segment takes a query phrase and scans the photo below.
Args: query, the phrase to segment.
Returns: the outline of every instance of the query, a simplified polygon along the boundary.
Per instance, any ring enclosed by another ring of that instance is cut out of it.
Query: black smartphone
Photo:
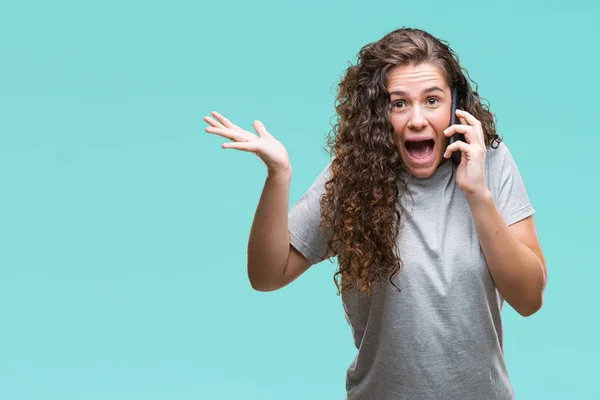
[[[456,115],[456,110],[457,108],[461,109],[461,105],[459,97],[457,88],[455,86],[452,90],[452,97],[451,112],[450,125],[458,124],[459,121]],[[449,137],[449,145],[459,140],[465,142],[466,140],[464,134],[456,133]],[[452,161],[455,165],[459,165],[461,161],[461,151],[454,151],[451,156]]]

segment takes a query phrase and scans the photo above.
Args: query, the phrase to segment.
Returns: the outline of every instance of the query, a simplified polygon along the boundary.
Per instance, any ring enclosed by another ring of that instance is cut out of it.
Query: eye
[[[392,102],[392,107],[395,108],[400,108],[405,105],[404,101],[400,100],[398,101]]]
[[[431,97],[427,99],[427,101],[428,105],[436,105],[439,101],[440,100],[436,97]]]

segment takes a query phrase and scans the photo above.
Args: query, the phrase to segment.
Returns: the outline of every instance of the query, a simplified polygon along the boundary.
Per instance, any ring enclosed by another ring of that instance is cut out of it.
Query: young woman
[[[255,290],[270,291],[286,286],[314,264],[336,255],[340,266],[334,276],[358,352],[346,375],[347,399],[514,399],[503,356],[501,310],[505,300],[520,314],[528,317],[540,309],[546,282],[546,268],[533,221],[534,212],[517,167],[506,145],[496,135],[494,117],[469,83],[456,55],[446,43],[419,29],[402,28],[361,49],[357,64],[348,68],[339,86],[336,109],[339,118],[328,139],[332,159],[297,203],[288,211],[289,190],[292,170],[286,150],[258,120],[253,125],[259,136],[240,129],[218,113],[206,118],[208,132],[230,139],[223,147],[255,153],[267,165],[268,175],[253,223],[248,246],[248,272],[250,281]],[[456,110],[457,123],[450,126],[453,88],[457,92],[460,108]],[[448,144],[452,135],[464,135],[461,140]],[[449,158],[457,152],[462,156],[459,164]]]

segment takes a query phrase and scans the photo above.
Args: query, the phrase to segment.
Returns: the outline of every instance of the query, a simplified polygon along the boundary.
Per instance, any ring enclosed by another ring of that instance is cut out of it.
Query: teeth
[[[407,142],[411,142],[415,143],[427,141],[431,141],[434,140],[430,138],[426,138],[424,139],[408,139]]]

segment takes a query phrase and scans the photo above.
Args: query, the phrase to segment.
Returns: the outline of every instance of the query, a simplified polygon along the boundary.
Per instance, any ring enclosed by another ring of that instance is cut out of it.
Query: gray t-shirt
[[[359,296],[356,292],[341,295],[347,321],[351,328],[357,353],[346,374],[347,400],[443,399],[448,400],[514,399],[514,395],[505,365],[502,343],[501,309],[504,301],[494,284],[486,264],[469,207],[460,188],[456,185],[454,165],[448,159],[427,179],[410,178],[409,184],[410,196],[404,196],[396,202],[402,209],[402,229],[397,242],[404,267],[394,279],[401,292],[389,284],[376,288],[374,297]],[[486,183],[501,214],[508,226],[534,213],[517,167],[506,145],[501,142],[497,149],[488,148],[486,159]],[[320,198],[324,192],[324,183],[330,175],[330,162],[306,192],[289,211],[290,243],[313,264],[319,263],[327,245],[328,236],[320,231]]]

